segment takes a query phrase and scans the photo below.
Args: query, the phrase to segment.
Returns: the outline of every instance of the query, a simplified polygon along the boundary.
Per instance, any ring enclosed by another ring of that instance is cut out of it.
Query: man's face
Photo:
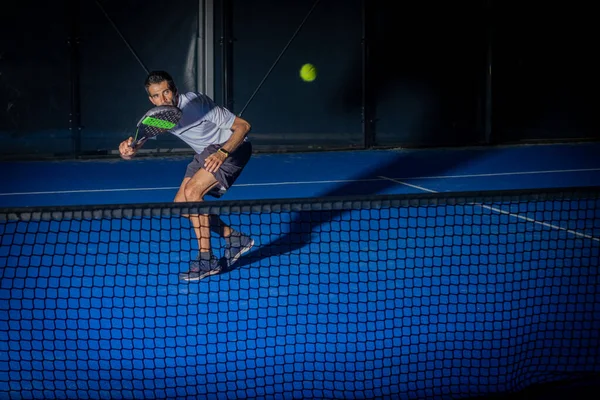
[[[148,88],[149,98],[152,103],[156,106],[169,105],[174,105],[174,95],[173,91],[169,87],[167,81],[163,81],[159,83],[151,84]]]

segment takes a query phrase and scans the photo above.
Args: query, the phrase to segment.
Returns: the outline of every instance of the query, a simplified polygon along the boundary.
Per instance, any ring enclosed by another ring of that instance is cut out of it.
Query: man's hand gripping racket
[[[121,143],[119,147],[122,158],[131,158],[139,148],[149,139],[158,135],[169,131],[177,125],[182,116],[182,112],[179,108],[174,106],[165,105],[155,107],[149,110],[140,120],[137,125],[135,137],[129,139]]]

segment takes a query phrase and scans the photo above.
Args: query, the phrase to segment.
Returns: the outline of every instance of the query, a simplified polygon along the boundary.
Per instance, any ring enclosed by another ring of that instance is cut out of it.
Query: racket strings
[[[175,119],[173,118],[164,118],[146,117],[142,123],[147,126],[162,129],[172,129],[175,125],[176,127]]]

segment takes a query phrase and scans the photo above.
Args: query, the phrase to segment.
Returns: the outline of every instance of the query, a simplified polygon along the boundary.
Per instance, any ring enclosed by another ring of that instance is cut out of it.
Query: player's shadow
[[[427,153],[417,152],[399,154],[393,161],[379,166],[375,169],[357,177],[352,181],[341,185],[319,197],[321,199],[329,199],[361,196],[379,195],[394,187],[402,185],[390,179],[415,176],[440,176],[462,164],[471,163],[477,158],[486,155],[489,150],[479,149],[469,150],[461,151],[463,157],[457,158],[455,154],[446,158],[437,151],[435,162],[427,157]],[[280,225],[279,229],[286,232],[270,243],[264,244],[257,243],[252,251],[242,257],[231,267],[223,272],[228,272],[232,270],[252,264],[258,265],[261,260],[279,256],[297,251],[311,243],[311,238],[321,225],[334,221],[347,210],[325,210],[311,209],[309,205],[306,210],[293,211],[294,218],[289,222],[278,221],[272,222]],[[271,203],[264,199],[265,204],[285,204],[285,200]],[[412,189],[411,193],[426,193],[417,189]],[[392,178],[384,179],[373,180],[379,177]],[[295,204],[291,200],[288,204]]]

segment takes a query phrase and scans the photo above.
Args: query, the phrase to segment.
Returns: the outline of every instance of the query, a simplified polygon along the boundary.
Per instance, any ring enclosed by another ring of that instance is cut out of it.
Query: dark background
[[[592,4],[581,0],[564,3],[506,0],[383,1],[379,0],[214,0],[214,94],[215,99],[250,121],[255,151],[292,151],[395,147],[436,147],[597,140],[600,134],[592,119],[598,85]],[[3,3],[0,48],[0,133],[2,158],[57,158],[114,157],[119,142],[132,134],[139,117],[150,107],[142,85],[148,69],[168,69],[182,90],[197,90],[199,0],[160,1],[156,0],[62,0],[51,2],[24,0]],[[168,134],[148,146],[156,150],[187,149],[184,143]],[[298,79],[299,68],[310,61],[318,68],[318,78],[309,84]],[[262,86],[261,81],[278,59]]]

